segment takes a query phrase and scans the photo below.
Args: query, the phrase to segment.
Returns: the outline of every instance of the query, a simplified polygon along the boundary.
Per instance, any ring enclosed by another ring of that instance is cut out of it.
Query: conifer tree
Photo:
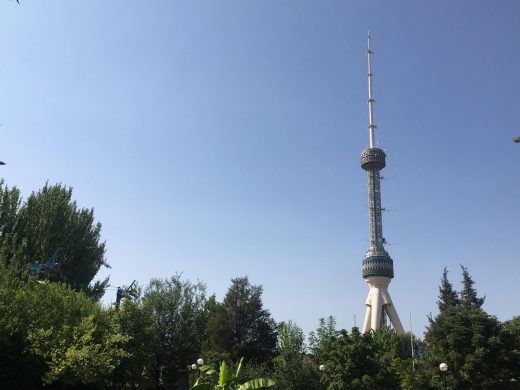
[[[277,338],[277,324],[272,318],[270,312],[263,307],[262,296],[263,291],[262,286],[251,285],[247,277],[239,277],[231,280],[232,284],[229,288],[223,302],[216,305],[214,316],[209,319],[206,333],[208,338],[206,345],[209,351],[218,353],[222,356],[223,352],[227,352],[231,360],[238,361],[242,356],[248,361],[254,360],[260,363],[269,361],[275,354]]]
[[[454,290],[452,285],[448,279],[448,272],[445,266],[443,273],[441,281],[441,285],[439,287],[439,301],[437,302],[440,312],[444,312],[446,310],[450,308],[456,307],[460,304],[460,300],[457,291]]]
[[[462,285],[463,283],[463,288],[460,294],[460,298],[461,304],[464,308],[475,308],[480,309],[484,302],[485,297],[481,298],[477,297],[477,293],[473,286],[475,282],[472,279],[467,270],[467,268],[461,265],[462,272],[463,276]]]

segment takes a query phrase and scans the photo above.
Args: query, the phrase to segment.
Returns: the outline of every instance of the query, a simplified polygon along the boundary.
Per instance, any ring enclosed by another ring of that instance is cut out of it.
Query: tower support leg
[[[372,304],[373,304],[372,308],[371,329],[379,329],[381,322],[382,314],[382,303],[383,305],[381,294],[379,288],[375,287],[371,288],[372,292]]]
[[[395,330],[399,333],[404,333],[404,329],[393,304],[387,289],[391,279],[387,277],[375,276],[366,278],[370,288],[366,303],[367,307],[363,329],[363,333],[373,330],[379,329],[381,325],[381,319],[385,311],[388,315],[388,317]]]
[[[386,310],[391,323],[398,333],[404,333],[404,329],[395,309],[394,305],[391,303],[385,306]]]
[[[371,320],[371,309],[370,292],[369,295],[367,299],[366,307],[366,311],[363,328],[362,329],[363,333],[367,332],[370,328]]]

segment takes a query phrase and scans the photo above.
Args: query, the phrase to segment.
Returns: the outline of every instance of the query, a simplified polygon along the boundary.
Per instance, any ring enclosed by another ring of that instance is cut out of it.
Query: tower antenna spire
[[[368,35],[367,55],[368,61],[368,93],[369,115],[369,126],[368,124],[370,142],[368,147],[373,148],[374,146],[374,131],[376,127],[374,123],[373,103],[376,101],[373,99],[372,90],[372,81],[371,58],[372,53],[371,46],[371,35],[369,30]]]

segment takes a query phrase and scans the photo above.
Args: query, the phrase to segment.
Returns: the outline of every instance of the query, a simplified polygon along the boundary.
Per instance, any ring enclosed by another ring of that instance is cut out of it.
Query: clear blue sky
[[[8,163],[0,171],[9,186],[18,185],[25,197],[48,182],[72,186],[79,205],[94,208],[107,244],[107,259],[113,268],[100,271],[99,278],[109,275],[113,286],[181,273],[191,280],[201,279],[221,300],[233,277],[248,275],[253,283],[264,285],[264,303],[277,321],[293,320],[307,332],[315,328],[320,317],[335,315],[339,327],[351,328],[355,315],[361,324],[368,287],[361,277],[361,262],[368,245],[366,174],[359,166],[359,154],[367,144],[366,34],[370,29],[373,36],[373,58],[376,136],[388,155],[383,186],[383,206],[393,211],[384,214],[384,230],[396,275],[389,289],[406,329],[412,312],[415,332],[422,334],[428,313],[435,313],[439,281],[445,265],[458,289],[461,263],[468,267],[480,294],[486,295],[485,309],[503,321],[520,314],[520,307],[507,301],[520,295],[520,237],[520,146],[510,140],[520,134],[518,119],[520,96],[520,1],[311,1],[252,0],[188,1],[156,0],[68,1],[0,1],[0,159]],[[112,288],[105,302],[116,298]]]

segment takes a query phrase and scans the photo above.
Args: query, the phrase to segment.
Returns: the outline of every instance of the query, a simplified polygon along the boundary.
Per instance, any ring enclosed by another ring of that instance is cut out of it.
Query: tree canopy
[[[211,351],[221,353],[227,350],[232,360],[237,360],[244,356],[248,360],[254,359],[259,362],[267,361],[273,357],[275,353],[277,337],[277,327],[268,310],[263,308],[262,297],[262,286],[251,285],[247,277],[239,277],[232,280],[223,302],[217,305],[214,316],[208,322],[208,346]]]
[[[461,389],[473,389],[516,388],[516,383],[511,381],[518,375],[518,368],[512,369],[509,363],[511,359],[509,348],[512,344],[507,341],[509,336],[505,332],[503,325],[495,317],[488,314],[482,309],[484,298],[479,298],[472,279],[466,267],[461,266],[463,279],[461,291],[459,295],[452,289],[447,277],[446,268],[444,271],[440,289],[439,314],[434,318],[430,318],[430,323],[425,334],[425,344],[424,359],[422,359],[424,378],[428,378],[423,385],[435,388],[442,386],[442,379],[437,366],[442,362],[448,363],[449,373],[446,378],[452,388]]]
[[[0,279],[0,356],[0,388],[26,388],[38,383],[89,384],[107,384],[119,359],[129,355],[124,347],[130,338],[122,333],[110,310],[104,310],[82,292],[78,292],[61,283],[38,283],[35,279],[25,282],[14,279],[7,271]]]
[[[458,306],[460,302],[458,294],[453,288],[452,284],[448,281],[448,273],[447,268],[444,268],[443,275],[441,280],[441,284],[439,287],[439,301],[437,302],[440,312],[443,312],[448,309]]]
[[[108,280],[89,286],[101,266],[109,266],[105,259],[105,243],[101,241],[101,224],[95,221],[93,209],[81,208],[72,199],[72,188],[60,184],[46,185],[23,201],[17,188],[10,188],[0,182],[0,252],[4,264],[15,268],[21,273],[26,272],[30,264],[35,262],[44,263],[57,250],[57,272],[49,276],[51,280],[64,282],[76,289],[81,289],[97,297],[102,296]]]
[[[460,294],[460,304],[465,308],[481,308],[485,300],[484,296],[481,298],[477,297],[477,293],[474,287],[473,287],[475,283],[471,277],[466,267],[461,266],[463,278],[462,282],[463,288]]]
[[[174,384],[185,379],[185,372],[186,366],[197,359],[203,340],[205,325],[204,308],[206,288],[203,283],[192,283],[187,280],[182,280],[180,275],[176,275],[168,279],[153,279],[145,290],[143,300],[143,305],[151,313],[155,326],[156,335],[158,343],[155,347],[154,372],[154,379],[156,384],[162,383],[166,385]]]
[[[306,390],[310,388],[319,388],[319,376],[318,365],[308,358],[305,342],[305,336],[301,328],[291,321],[280,323],[279,328],[277,347],[277,356],[273,359],[274,369],[273,376],[278,387],[287,390]]]

